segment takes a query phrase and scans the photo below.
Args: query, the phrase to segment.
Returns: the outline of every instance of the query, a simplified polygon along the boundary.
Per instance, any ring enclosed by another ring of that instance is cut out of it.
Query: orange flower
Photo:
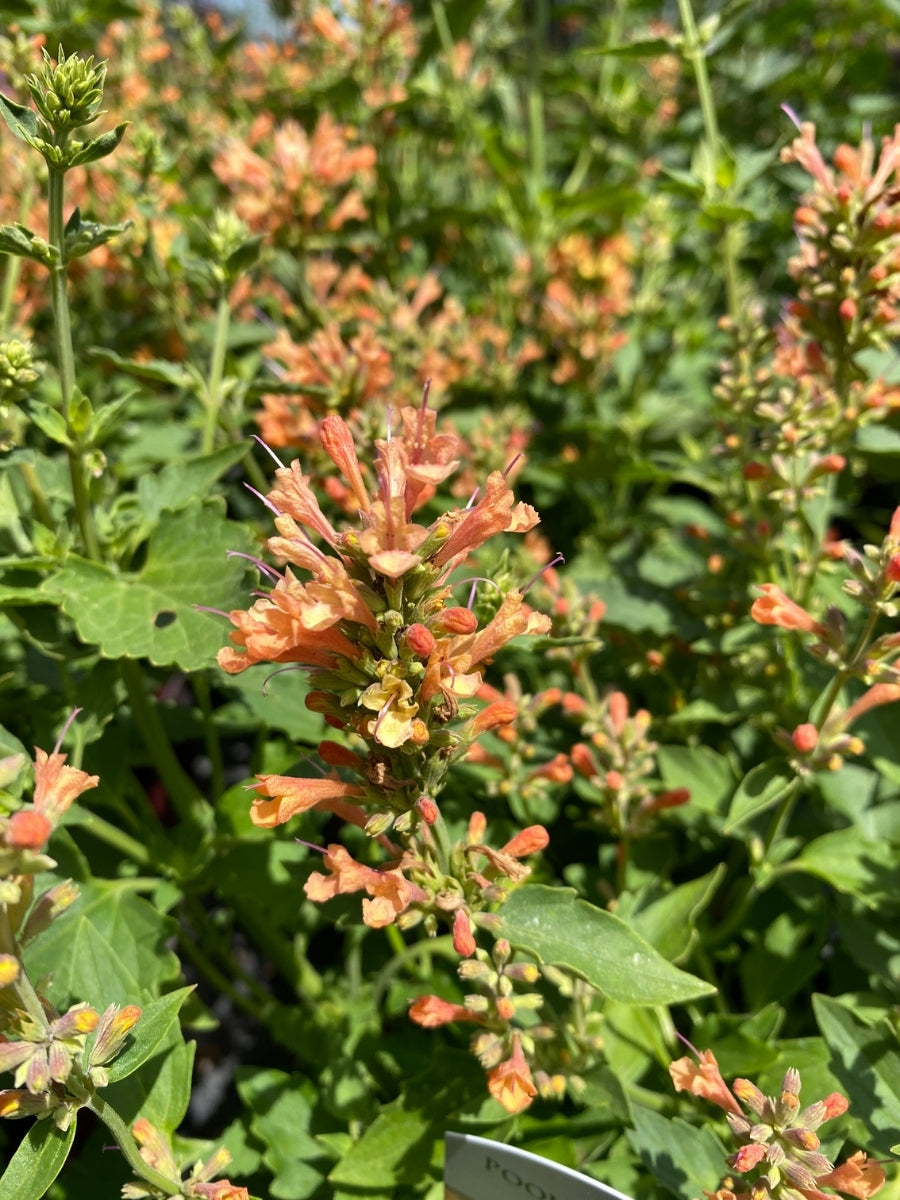
[[[786,630],[814,633],[821,637],[828,637],[827,630],[806,611],[788,597],[775,584],[767,583],[759,586],[763,595],[755,600],[751,608],[751,617],[760,624],[777,626]]]
[[[425,995],[417,998],[410,1007],[408,1014],[411,1020],[425,1028],[434,1028],[455,1021],[463,1021],[481,1023],[482,1018],[464,1006],[452,1003],[434,995]]]
[[[64,765],[67,755],[55,752],[49,755],[44,751],[35,747],[35,774],[34,811],[42,814],[53,823],[67,810],[75,799],[85,791],[98,786],[100,776],[91,776],[79,769]]]
[[[513,1048],[509,1059],[502,1062],[488,1074],[488,1088],[492,1096],[511,1114],[519,1113],[529,1106],[537,1092],[532,1078],[531,1071],[522,1051],[519,1035],[513,1035]]]
[[[337,895],[364,890],[374,899],[363,902],[363,920],[371,928],[381,928],[389,924],[412,903],[428,902],[429,894],[405,878],[399,868],[380,870],[368,867],[356,861],[342,845],[329,845],[323,861],[331,874],[326,876],[314,871],[303,886],[307,898],[315,902],[323,902]]]
[[[879,1163],[867,1160],[866,1153],[857,1150],[849,1159],[826,1175],[817,1177],[816,1183],[820,1186],[828,1186],[860,1200],[866,1200],[880,1189],[885,1181],[885,1172]]]
[[[316,808],[333,812],[333,803],[349,797],[361,797],[366,793],[360,785],[345,783],[335,778],[305,779],[275,775],[259,775],[255,790],[261,798],[254,800],[250,814],[253,824],[263,828],[271,828],[284,823],[296,815]]]
[[[740,1116],[743,1110],[722,1077],[715,1056],[711,1050],[699,1052],[699,1066],[695,1064],[691,1058],[686,1056],[669,1065],[669,1072],[676,1091],[686,1091],[712,1101],[725,1110]]]

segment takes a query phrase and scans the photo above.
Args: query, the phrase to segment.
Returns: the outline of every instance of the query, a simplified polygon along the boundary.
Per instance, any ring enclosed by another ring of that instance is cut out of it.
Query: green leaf
[[[63,592],[63,609],[74,621],[83,640],[98,645],[105,658],[145,657],[156,665],[176,665],[188,671],[213,665],[218,649],[227,642],[227,626],[218,616],[194,610],[197,604],[227,611],[247,603],[247,592],[243,585],[247,566],[241,560],[227,557],[228,549],[250,552],[254,547],[244,527],[223,518],[220,504],[195,502],[176,514],[165,514],[150,539],[145,566],[138,573],[126,573],[73,556],[45,585],[55,593]]]
[[[287,1200],[312,1194],[322,1182],[323,1172],[312,1166],[310,1160],[315,1161],[325,1158],[326,1153],[309,1131],[312,1117],[309,1082],[299,1075],[289,1075],[276,1069],[258,1070],[240,1070],[238,1076],[238,1091],[247,1110],[253,1114],[250,1127],[253,1138],[264,1145],[264,1161],[274,1176],[268,1192],[272,1197]]]
[[[133,1032],[131,1045],[112,1062],[107,1068],[110,1083],[123,1079],[134,1072],[150,1058],[161,1044],[177,1019],[180,1008],[193,991],[193,986],[181,988],[143,1006],[141,1017]]]
[[[190,376],[183,365],[165,360],[154,359],[140,362],[132,361],[106,348],[94,347],[89,350],[89,357],[109,364],[135,377],[165,383],[180,388],[188,386],[190,382]]]
[[[728,1153],[713,1132],[707,1127],[698,1128],[677,1117],[670,1118],[640,1106],[634,1106],[634,1132],[628,1131],[627,1136],[632,1146],[651,1171],[659,1183],[677,1196],[697,1196],[706,1191],[715,1191],[727,1168],[725,1161]]]
[[[782,875],[791,871],[802,871],[820,878],[840,892],[854,896],[870,909],[875,909],[896,894],[896,854],[889,844],[868,839],[856,827],[831,831],[806,845],[798,857],[778,867],[776,872]]]
[[[900,1054],[896,1036],[886,1021],[879,1028],[866,1024],[837,1000],[823,995],[813,995],[813,1007],[819,1027],[832,1053],[832,1069],[841,1082],[848,1096],[853,1114],[863,1122],[873,1139],[873,1150],[880,1153],[890,1149],[900,1127]]]
[[[69,167],[82,166],[95,161],[112,153],[120,143],[130,122],[124,122],[115,127],[116,128],[86,142],[81,150],[66,158]]]
[[[656,38],[642,39],[603,47],[591,46],[589,51],[583,51],[593,56],[599,54],[619,57],[627,59],[657,58],[662,55],[680,52],[681,44],[680,36],[670,38]]]
[[[31,1127],[8,1164],[0,1180],[0,1195],[17,1200],[40,1200],[46,1193],[64,1165],[75,1137],[76,1123],[74,1117],[65,1133],[61,1132],[54,1123],[51,1117],[37,1122]]]
[[[14,135],[21,140],[31,143],[32,139],[39,136],[41,131],[38,115],[34,110],[24,105],[19,104],[0,92],[0,115]]]
[[[80,885],[81,896],[77,902],[26,950],[25,959],[29,974],[35,979],[52,973],[49,998],[61,1009],[76,1001],[85,1001],[101,1012],[111,1003],[139,1002],[145,995],[151,995],[177,974],[178,961],[165,946],[173,931],[173,923],[159,914],[149,903],[130,892],[124,884],[88,882]]]
[[[42,401],[31,401],[28,408],[30,419],[49,439],[69,448],[72,444],[65,419],[60,412]]]
[[[796,777],[786,773],[784,758],[775,758],[759,764],[746,775],[738,787],[732,799],[724,831],[725,835],[731,835],[739,826],[775,805],[782,798],[789,787],[797,782]]]
[[[137,491],[140,507],[148,529],[155,527],[163,511],[176,512],[188,505],[191,501],[208,495],[214,483],[233,466],[246,456],[250,448],[249,441],[224,447],[210,454],[195,457],[169,464],[157,474],[140,476]]]
[[[0,226],[0,252],[33,259],[45,265],[49,265],[51,257],[47,243],[21,224]]]
[[[690,793],[689,810],[719,815],[723,813],[725,804],[733,789],[735,779],[734,770],[727,758],[706,746],[661,746],[658,751],[657,760],[661,778],[666,788],[688,787]]]
[[[713,986],[680,970],[667,961],[647,942],[615,915],[577,898],[573,889],[528,884],[513,893],[502,908],[503,935],[513,944],[534,954],[543,962],[571,970],[614,999],[626,1004],[639,1005],[672,1004],[716,992]]]
[[[693,942],[697,916],[709,905],[725,872],[723,863],[706,875],[677,887],[636,914],[627,923],[668,960],[675,962],[685,954]]]
[[[103,1097],[129,1125],[140,1114],[158,1128],[169,1134],[174,1133],[184,1119],[190,1099],[195,1043],[185,1043],[178,1023],[173,1021],[164,1039],[155,1052],[143,1065],[124,1079],[109,1085],[103,1092]]]

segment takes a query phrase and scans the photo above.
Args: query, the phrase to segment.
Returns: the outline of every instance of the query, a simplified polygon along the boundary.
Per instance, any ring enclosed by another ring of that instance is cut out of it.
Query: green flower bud
[[[106,72],[105,62],[95,65],[93,56],[83,59],[76,55],[66,56],[60,46],[56,67],[47,51],[43,50],[43,66],[39,72],[26,77],[25,81],[38,111],[55,133],[62,134],[90,124],[100,116]]]

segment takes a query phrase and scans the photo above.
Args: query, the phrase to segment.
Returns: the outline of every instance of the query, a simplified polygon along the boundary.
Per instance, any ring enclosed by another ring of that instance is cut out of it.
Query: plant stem
[[[719,158],[720,134],[704,51],[694,17],[690,0],[678,0],[679,13],[684,33],[684,55],[690,62],[694,73],[709,154],[705,181],[709,198],[715,197],[720,190],[717,175],[717,166]],[[736,247],[734,240],[734,226],[728,222],[723,222],[723,234],[721,243],[728,311],[733,320],[738,321],[740,314]]]
[[[155,861],[154,856],[145,844],[132,837],[94,812],[81,810],[83,816],[76,822],[72,822],[72,827],[82,828],[92,835],[120,852],[125,856],[141,866],[151,866]]]
[[[118,1113],[95,1092],[86,1105],[107,1127],[113,1135],[129,1165],[135,1173],[168,1196],[183,1194],[181,1180],[176,1181],[168,1178],[147,1164],[141,1156],[137,1145],[131,1133]]]
[[[214,340],[207,386],[206,405],[206,416],[202,444],[202,452],[207,455],[214,450],[216,433],[222,401],[222,386],[230,320],[230,303],[224,291],[219,300],[217,311]]]
[[[143,676],[136,662],[124,658],[120,664],[134,719],[143,740],[150,754],[151,760],[166,788],[174,808],[182,820],[205,832],[211,825],[211,809],[183,769],[166,734],[156,707],[149,701],[145,689]]]
[[[71,408],[75,385],[75,364],[67,290],[67,265],[63,213],[63,197],[64,173],[51,167],[49,171],[48,202],[48,221],[49,243],[55,254],[50,270],[51,294],[58,365],[62,397],[62,410],[71,440],[75,442],[76,436],[71,427]],[[70,445],[67,452],[75,513],[87,557],[95,561],[101,561],[102,557],[94,523],[81,455],[75,447]]]
[[[49,1036],[50,1030],[46,1013],[21,961],[21,956],[18,944],[10,926],[6,904],[0,904],[0,951],[17,959],[20,969],[16,979],[8,986],[22,1007],[39,1029]]]
[[[210,689],[208,675],[204,672],[197,672],[192,678],[193,691],[204,719],[204,740],[211,767],[210,789],[213,800],[221,796],[225,790],[224,777],[224,765],[222,756],[221,743],[214,724]]]

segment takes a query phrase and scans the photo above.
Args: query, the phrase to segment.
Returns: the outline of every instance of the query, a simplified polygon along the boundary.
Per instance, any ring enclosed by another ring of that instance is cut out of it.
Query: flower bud
[[[135,1005],[128,1005],[120,1009],[117,1005],[111,1004],[100,1017],[96,1036],[89,1060],[90,1066],[101,1066],[111,1061],[119,1053],[126,1038],[137,1023],[141,1016],[141,1008]]]
[[[407,630],[403,640],[405,646],[411,654],[424,658],[428,657],[435,648],[436,640],[432,632],[419,622],[410,626]]]
[[[811,723],[804,723],[797,727],[791,735],[791,740],[798,753],[809,754],[815,750],[819,735],[817,727]]]
[[[468,914],[464,908],[459,908],[455,914],[453,924],[453,945],[456,952],[466,959],[474,954],[477,947],[472,931],[471,923]]]
[[[416,802],[415,806],[421,817],[424,822],[429,825],[433,825],[437,820],[440,814],[438,806],[431,797],[423,795],[419,797]]]
[[[52,831],[52,824],[45,815],[32,809],[21,809],[11,815],[6,829],[5,840],[7,845],[20,849],[36,850],[42,848],[48,840]]]
[[[6,954],[0,954],[0,988],[8,986],[15,981],[19,974],[20,970],[20,965],[18,960],[14,955]]]
[[[469,609],[462,607],[451,607],[440,612],[431,624],[436,632],[457,635],[463,635],[472,633],[477,629],[478,621],[474,613]]]

